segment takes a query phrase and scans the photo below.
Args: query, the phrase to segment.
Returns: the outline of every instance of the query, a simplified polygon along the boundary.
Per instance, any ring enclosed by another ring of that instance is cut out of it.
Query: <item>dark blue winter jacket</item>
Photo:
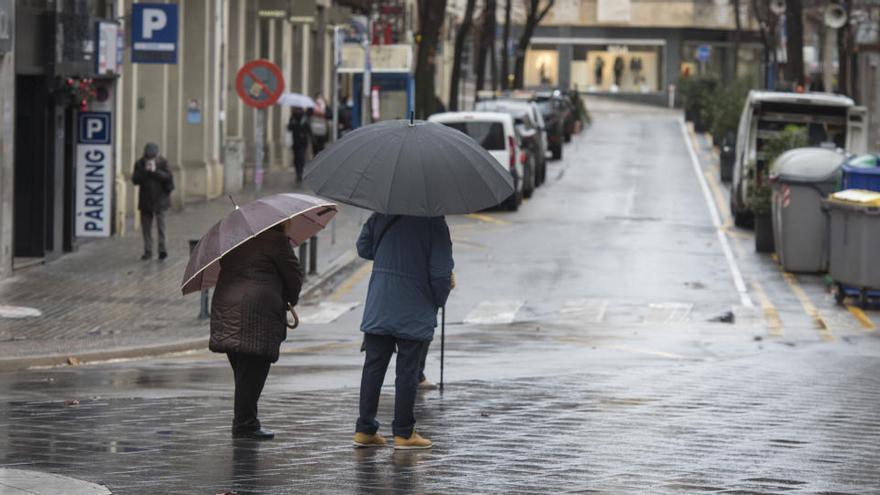
[[[445,305],[451,288],[451,276],[454,265],[451,240],[448,227],[443,217],[422,217],[402,216],[388,228],[377,248],[376,244],[384,228],[395,216],[374,213],[364,225],[357,243],[358,254],[363,258],[374,261],[361,328],[363,332],[420,341],[431,340],[437,323],[437,310]]]

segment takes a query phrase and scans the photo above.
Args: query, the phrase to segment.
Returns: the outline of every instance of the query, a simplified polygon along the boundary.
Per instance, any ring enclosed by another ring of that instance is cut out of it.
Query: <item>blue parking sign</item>
[[[111,124],[109,112],[84,112],[79,114],[78,119],[78,129],[77,144],[111,144]]]
[[[137,3],[132,6],[132,62],[139,63],[176,64],[177,60],[178,38],[178,4]]]

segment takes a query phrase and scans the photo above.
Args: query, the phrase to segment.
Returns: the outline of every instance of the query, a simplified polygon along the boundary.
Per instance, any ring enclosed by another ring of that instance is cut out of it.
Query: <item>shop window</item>
[[[536,49],[527,51],[525,65],[525,85],[528,87],[537,87],[556,86],[558,82],[558,53],[556,49]]]
[[[582,46],[575,50],[571,71],[572,87],[593,92],[651,93],[662,91],[662,47],[629,45],[602,45],[600,46]]]

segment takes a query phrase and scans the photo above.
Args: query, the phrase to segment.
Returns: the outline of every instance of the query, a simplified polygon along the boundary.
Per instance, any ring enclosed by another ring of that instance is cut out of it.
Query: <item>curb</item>
[[[69,365],[72,358],[79,364],[104,361],[157,356],[188,351],[208,349],[208,338],[201,338],[170,342],[162,344],[127,347],[106,350],[77,353],[25,356],[19,357],[0,358],[0,372],[13,371],[36,367],[51,367]],[[356,252],[352,249],[341,255],[321,274],[307,279],[299,299],[306,300],[318,298],[330,292],[365,262],[357,256]]]

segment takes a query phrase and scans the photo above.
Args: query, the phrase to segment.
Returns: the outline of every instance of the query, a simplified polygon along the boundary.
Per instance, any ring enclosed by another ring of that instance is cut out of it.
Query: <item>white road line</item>
[[[649,306],[649,313],[645,318],[644,323],[681,323],[687,321],[694,305],[689,303],[669,302],[662,303],[651,303]]]
[[[604,319],[609,301],[597,299],[580,298],[582,299],[576,299],[568,300],[564,302],[559,312],[563,315],[570,315],[575,314],[579,316],[586,316],[589,321],[596,323],[601,323]]]
[[[754,303],[749,295],[740,269],[733,254],[727,237],[722,229],[722,225],[716,204],[715,204],[695,152],[685,126],[684,120],[680,117],[679,122],[683,138],[690,157],[694,172],[700,184],[709,213],[722,249],[732,276],[735,287],[739,294],[742,305],[746,307],[754,307]]]
[[[463,321],[467,324],[510,324],[514,321],[518,312],[526,302],[522,300],[491,300],[487,301],[483,301],[466,316]]]
[[[331,323],[360,304],[359,302],[339,302],[325,301],[313,306],[306,306],[297,309],[301,323],[312,324],[327,324]]]

